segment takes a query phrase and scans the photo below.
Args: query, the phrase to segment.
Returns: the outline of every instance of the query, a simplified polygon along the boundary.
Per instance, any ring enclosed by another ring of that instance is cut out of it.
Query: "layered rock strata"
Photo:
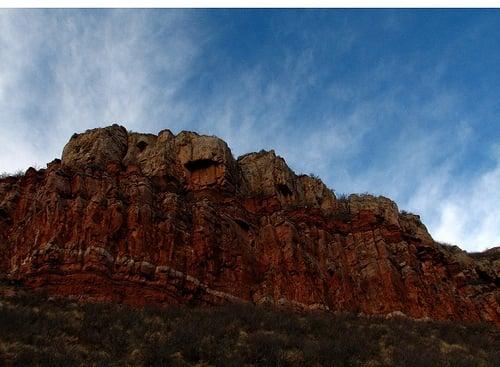
[[[62,156],[38,171],[30,167],[23,177],[8,177],[0,180],[0,273],[34,288],[76,298],[144,304],[216,304],[245,301],[293,306],[298,308],[385,314],[401,312],[412,317],[472,321],[487,321],[500,326],[500,262],[495,253],[471,256],[458,248],[436,244],[416,215],[399,212],[396,204],[387,198],[360,194],[338,199],[318,178],[296,175],[274,151],[247,154],[235,160],[226,143],[215,137],[183,131],[176,136],[166,129],[157,135],[132,133],[117,124],[74,135],[65,147]]]

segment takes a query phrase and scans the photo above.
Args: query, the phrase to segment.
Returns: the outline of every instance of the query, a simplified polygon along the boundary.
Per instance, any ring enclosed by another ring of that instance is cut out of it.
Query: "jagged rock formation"
[[[247,154],[235,160],[225,142],[217,138],[184,131],[176,136],[166,129],[157,135],[132,133],[119,125],[74,134],[64,149],[61,160],[56,159],[41,170],[29,169],[23,177],[10,177],[0,180],[0,272],[32,287],[67,296],[142,304],[174,304],[181,303],[214,304],[239,301],[281,304],[300,308],[384,314],[398,311],[413,317],[500,323],[499,256],[470,256],[464,251],[435,243],[418,216],[399,212],[396,204],[386,198],[360,194],[339,199],[318,179],[308,176],[297,176],[274,151]]]

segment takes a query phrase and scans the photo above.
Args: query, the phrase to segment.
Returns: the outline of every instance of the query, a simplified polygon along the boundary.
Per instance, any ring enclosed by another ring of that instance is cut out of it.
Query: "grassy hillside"
[[[79,304],[67,300],[55,299],[17,290],[15,295],[6,296],[13,291],[4,285],[0,297],[0,366],[266,366],[498,366],[500,361],[500,329],[485,325],[461,325],[449,323],[413,321],[405,318],[384,319],[314,313],[299,315],[281,309],[259,308],[249,305],[235,305],[217,308],[136,309],[121,305],[107,304]]]

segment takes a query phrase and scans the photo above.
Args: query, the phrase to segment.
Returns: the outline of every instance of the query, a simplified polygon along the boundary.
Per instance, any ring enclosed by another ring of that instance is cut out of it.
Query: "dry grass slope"
[[[13,297],[0,296],[0,366],[7,366],[408,366],[497,366],[500,359],[500,329],[485,325],[461,325],[449,323],[413,321],[405,318],[386,319],[316,313],[299,315],[281,309],[259,308],[249,305],[233,305],[216,308],[135,309],[123,305],[107,304],[81,304],[20,291]]]

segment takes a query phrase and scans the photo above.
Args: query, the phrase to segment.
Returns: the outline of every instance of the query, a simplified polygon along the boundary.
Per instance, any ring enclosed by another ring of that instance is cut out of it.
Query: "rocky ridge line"
[[[142,304],[215,304],[244,301],[285,305],[299,308],[384,314],[402,312],[412,317],[500,323],[499,290],[500,261],[493,250],[483,256],[471,256],[458,248],[436,244],[417,215],[399,212],[396,204],[387,198],[368,195],[353,195],[340,199],[318,179],[305,175],[297,176],[274,151],[248,154],[235,159],[226,143],[217,138],[184,131],[176,135],[165,129],[157,135],[133,133],[117,125],[74,134],[64,149],[61,160],[56,159],[41,170],[29,169],[23,177],[8,177],[0,180],[0,272],[31,287],[71,297]]]

